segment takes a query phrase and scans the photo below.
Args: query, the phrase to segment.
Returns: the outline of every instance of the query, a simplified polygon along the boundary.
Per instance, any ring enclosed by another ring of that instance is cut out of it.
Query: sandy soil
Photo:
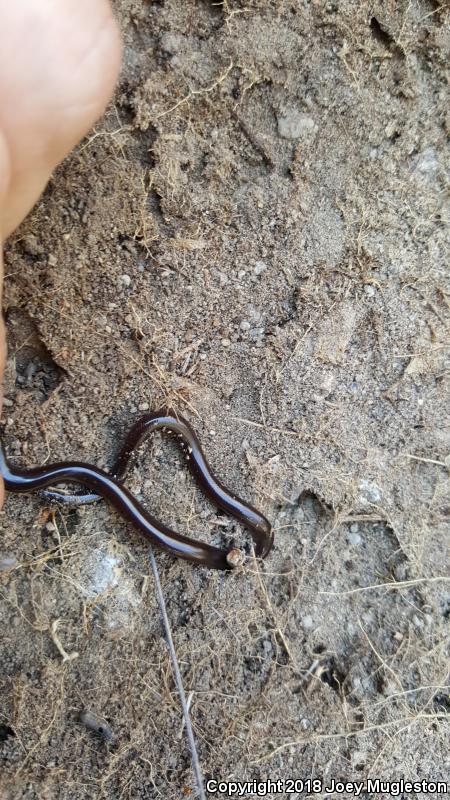
[[[42,201],[7,247],[5,308],[9,347],[2,432],[11,460],[26,466],[72,456],[108,466],[126,427],[143,411],[169,402],[195,424],[213,467],[227,483],[264,510],[276,526],[275,549],[263,565],[250,560],[235,574],[212,573],[158,554],[161,577],[205,776],[214,778],[443,779],[449,775],[448,683],[450,448],[448,373],[449,303],[445,144],[450,122],[445,78],[450,46],[446,4],[424,0],[379,2],[254,0],[238,2],[117,0],[126,47],[124,68],[115,99],[101,123],[56,173]],[[145,542],[104,505],[66,512],[33,497],[9,497],[0,519],[0,793],[3,800],[195,797],[195,790],[179,705],[158,613]],[[248,536],[202,500],[171,445],[159,440],[142,451],[128,481],[156,515],[188,533],[247,546]],[[115,737],[109,743],[79,722],[83,708],[105,719]]]

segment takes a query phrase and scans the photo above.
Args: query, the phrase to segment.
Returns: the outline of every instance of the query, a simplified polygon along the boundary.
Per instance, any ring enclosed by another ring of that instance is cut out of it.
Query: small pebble
[[[231,343],[230,339],[225,338],[221,340],[221,343],[223,347],[228,347],[232,344]]]
[[[52,522],[47,522],[45,526],[45,530],[50,533],[56,531],[56,527],[54,523]]]
[[[131,285],[131,277],[127,274],[122,274],[120,278],[120,279],[122,283],[125,287],[130,287]]]
[[[277,120],[278,124],[278,132],[281,137],[290,140],[294,140],[300,138],[307,138],[313,135],[317,129],[317,125],[312,117],[302,112],[296,108],[293,107],[285,109],[283,113],[279,115]]]
[[[350,531],[347,535],[347,539],[350,544],[355,545],[355,546],[360,544],[362,540],[360,535],[358,533]]]
[[[309,629],[313,628],[313,620],[311,616],[307,614],[302,620],[302,625],[305,630],[309,630]]]
[[[17,566],[19,562],[15,556],[4,555],[0,554],[0,572],[5,572],[9,570],[13,569]]]
[[[143,412],[149,410],[149,403],[145,402],[143,402],[138,406],[138,410]]]
[[[43,253],[43,247],[38,241],[35,235],[31,234],[22,238],[22,244],[24,249],[26,253],[33,256],[37,256]]]
[[[351,755],[352,764],[356,766],[362,766],[366,763],[368,756],[366,751],[356,750]]]
[[[249,320],[242,320],[240,324],[240,329],[245,332],[246,331],[250,330],[251,326],[251,324],[247,321]]]
[[[267,266],[265,262],[261,261],[257,261],[254,268],[254,273],[258,276],[264,272],[267,268]]]
[[[363,479],[359,485],[361,492],[359,499],[362,504],[370,503],[376,504],[380,502],[382,496],[381,491],[377,485],[373,482],[367,479]]]

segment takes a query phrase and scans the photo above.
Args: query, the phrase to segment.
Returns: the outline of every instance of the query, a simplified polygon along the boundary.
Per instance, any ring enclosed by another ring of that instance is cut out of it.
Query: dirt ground
[[[249,558],[244,569],[225,575],[156,554],[205,778],[226,779],[282,778],[443,780],[449,776],[449,603],[450,413],[448,377],[449,313],[446,141],[450,126],[446,77],[450,46],[447,3],[416,0],[386,2],[314,0],[116,1],[125,42],[124,66],[117,93],[103,120],[56,173],[41,202],[10,242],[6,254],[5,310],[9,349],[2,428],[10,460],[23,466],[74,457],[108,467],[128,425],[142,412],[169,403],[193,422],[213,467],[225,482],[264,511],[275,526],[275,548],[263,564]],[[147,544],[104,504],[67,512],[32,496],[9,496],[0,519],[0,795],[3,800],[187,798],[197,795],[150,570]],[[248,548],[249,535],[202,499],[171,444],[159,438],[141,450],[127,483],[158,517],[187,533]],[[115,736],[108,742],[80,722],[83,709],[104,719]]]

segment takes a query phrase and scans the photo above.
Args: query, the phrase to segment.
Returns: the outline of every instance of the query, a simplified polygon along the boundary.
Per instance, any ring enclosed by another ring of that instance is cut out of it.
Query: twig
[[[288,429],[283,429],[276,427],[272,426],[268,426],[264,424],[253,421],[242,417],[237,416],[231,418],[234,420],[243,423],[250,426],[262,429],[270,433],[278,433],[282,435],[292,437],[299,438],[303,435],[299,432]]]
[[[230,64],[223,74],[218,77],[211,85],[202,89],[194,90],[190,90],[188,94],[181,99],[171,107],[157,114],[155,118],[159,119],[171,113],[185,103],[189,101],[192,97],[210,93],[216,89],[221,83],[223,83],[234,66],[233,62],[230,59]]]
[[[417,456],[413,454],[407,453],[404,455],[408,458],[425,463],[427,463],[437,465],[443,467],[447,467],[446,463],[438,460],[427,458]]]
[[[171,660],[176,684],[180,699],[186,730],[187,737],[191,754],[193,767],[198,789],[198,793],[200,800],[206,800],[203,778],[189,712],[189,707],[187,702],[177,657],[173,641],[169,619],[163,594],[156,560],[152,549],[149,556],[155,582],[156,592],[168,648]]]
[[[63,663],[72,661],[79,657],[78,652],[73,651],[72,653],[68,653],[63,646],[61,641],[57,633],[57,629],[61,620],[56,618],[52,623],[50,629],[51,638],[57,649],[62,658]]]
[[[371,590],[374,590],[384,588],[388,590],[403,589],[423,583],[446,582],[450,581],[450,577],[444,576],[435,576],[430,578],[425,577],[397,582],[393,581],[385,583],[375,584],[344,591],[318,591],[318,594],[322,595],[337,596],[347,596]]]
[[[304,746],[310,744],[314,744],[318,742],[345,739],[353,737],[358,737],[372,732],[385,730],[393,725],[407,723],[403,730],[415,723],[422,720],[430,720],[435,721],[438,719],[446,720],[447,714],[419,714],[414,717],[405,717],[388,721],[384,723],[371,725],[350,731],[344,731],[336,733],[320,733],[310,738],[304,737],[291,740],[282,744],[251,762],[254,765],[270,759],[287,748],[298,746]]]
[[[299,670],[296,660],[291,651],[287,640],[279,624],[266,587],[263,580],[259,564],[257,560],[253,546],[252,547],[252,555],[255,571],[251,574],[256,574],[260,588],[264,598],[266,608],[272,618],[272,621],[275,627],[275,634],[277,634],[286,653],[289,659],[296,669]]]

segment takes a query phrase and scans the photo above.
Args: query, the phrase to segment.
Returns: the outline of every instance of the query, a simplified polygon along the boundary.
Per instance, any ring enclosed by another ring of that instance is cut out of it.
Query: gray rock
[[[310,115],[301,112],[297,109],[293,107],[284,110],[284,112],[278,116],[278,133],[283,139],[294,140],[301,138],[308,138],[314,135],[317,129],[317,126],[314,120]]]
[[[5,572],[15,568],[19,563],[17,559],[14,555],[4,554],[0,554],[0,572]]]

